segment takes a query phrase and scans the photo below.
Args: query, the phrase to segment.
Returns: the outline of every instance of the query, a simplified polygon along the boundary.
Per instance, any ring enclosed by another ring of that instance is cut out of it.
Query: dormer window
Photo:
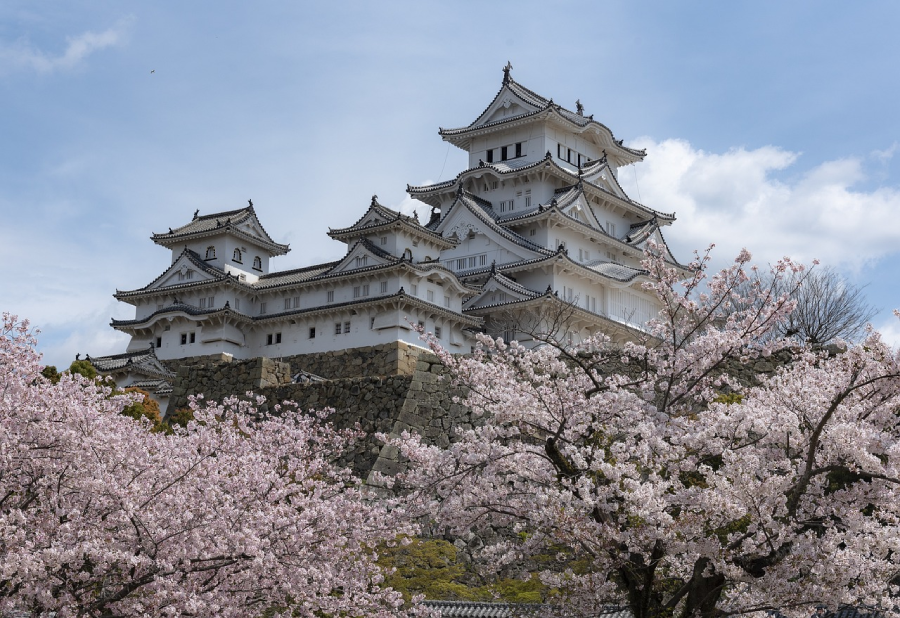
[[[214,246],[209,246],[206,250],[205,259],[208,260],[215,259],[216,257],[216,251]]]
[[[253,262],[253,269],[260,270],[262,270],[262,266],[261,259],[259,256],[255,256]]]
[[[242,263],[242,254],[240,249],[234,249],[233,256],[233,261],[237,263]]]

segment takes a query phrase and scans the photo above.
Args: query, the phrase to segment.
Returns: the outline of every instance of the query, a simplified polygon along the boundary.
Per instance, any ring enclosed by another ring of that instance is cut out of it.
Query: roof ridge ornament
[[[194,211],[193,218],[194,220],[198,218],[199,212],[199,208]]]
[[[513,68],[509,60],[506,65],[503,69],[504,76],[503,80],[503,84],[508,84],[511,80],[510,73]]]
[[[457,188],[457,197],[462,197],[464,194],[464,189],[462,183],[460,183]]]
[[[584,107],[580,101],[580,99],[576,99],[576,111],[579,116],[584,116]]]
[[[377,199],[378,201],[378,197],[377,194],[373,194],[371,200],[371,206],[374,206],[379,205]]]
[[[248,208],[253,209],[253,204],[252,199],[248,199]]]

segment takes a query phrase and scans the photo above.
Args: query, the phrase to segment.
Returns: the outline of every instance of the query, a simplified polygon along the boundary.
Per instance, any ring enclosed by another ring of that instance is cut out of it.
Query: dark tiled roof
[[[112,319],[110,324],[113,328],[130,326],[144,324],[156,316],[168,313],[182,312],[192,316],[203,316],[226,312],[236,315],[242,315],[226,307],[215,309],[202,309],[182,302],[178,302],[158,310],[142,319],[124,320],[120,320]]]
[[[191,237],[208,235],[221,232],[230,231],[260,245],[264,246],[276,254],[284,254],[290,250],[288,245],[276,243],[268,234],[256,216],[254,209],[251,205],[245,208],[199,216],[195,216],[191,222],[165,233],[155,233],[150,237],[156,243],[165,245]],[[253,236],[235,227],[251,219],[258,225],[263,235],[263,239]]]
[[[160,396],[171,394],[173,388],[169,381],[161,379],[146,379],[136,381],[130,384],[127,388],[138,388]]]
[[[260,276],[258,282],[252,286],[257,289],[265,289],[272,287],[288,284],[304,282],[313,279],[327,273],[336,266],[341,263],[342,259],[336,261],[314,265],[296,269],[271,273]]]
[[[153,346],[144,350],[100,357],[88,357],[88,359],[98,372],[107,374],[127,371],[169,380],[174,378],[175,374],[164,367],[157,358]]]
[[[417,217],[405,215],[379,204],[373,195],[373,200],[368,210],[353,225],[343,228],[329,229],[328,235],[334,238],[343,236],[369,233],[392,225],[399,224],[415,231],[424,236],[447,246],[453,246],[450,242],[420,223]],[[380,221],[363,224],[373,212],[378,215]]]

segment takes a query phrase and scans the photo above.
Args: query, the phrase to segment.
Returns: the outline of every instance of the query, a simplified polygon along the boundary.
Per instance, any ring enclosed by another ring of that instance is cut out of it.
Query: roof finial
[[[198,218],[199,210],[199,208],[194,211],[193,218],[194,219]]]
[[[576,99],[576,109],[577,113],[579,116],[583,116],[584,108],[584,107],[580,101],[580,99]]]
[[[496,274],[496,261],[495,259],[492,263],[490,272],[491,274],[492,275]]]
[[[249,208],[253,208],[253,204],[252,199],[248,199],[248,202]]]
[[[510,80],[510,73],[513,68],[513,67],[509,61],[508,61],[506,65],[503,69],[504,74],[503,83],[505,84],[509,82]]]
[[[76,361],[80,360],[80,353],[76,353],[75,361],[76,359]]]
[[[460,197],[463,195],[464,191],[462,183],[459,183],[458,187],[457,188],[457,196]]]
[[[378,201],[377,203],[378,196],[375,194],[373,194],[371,200],[371,204],[372,206],[377,205]]]

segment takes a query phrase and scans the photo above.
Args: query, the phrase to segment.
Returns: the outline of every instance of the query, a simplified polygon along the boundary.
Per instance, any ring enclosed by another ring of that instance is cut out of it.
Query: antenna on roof
[[[577,113],[579,116],[583,116],[584,108],[584,107],[581,103],[579,98],[577,101],[576,99],[576,109]]]
[[[504,76],[503,81],[504,85],[510,81],[510,73],[513,68],[509,60],[506,65],[503,69]]]

